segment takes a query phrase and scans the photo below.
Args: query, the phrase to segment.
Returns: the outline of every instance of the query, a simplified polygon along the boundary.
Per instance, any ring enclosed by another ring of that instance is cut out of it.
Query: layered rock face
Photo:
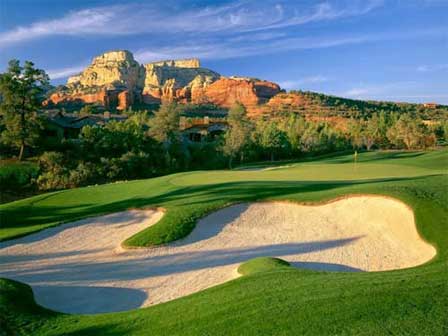
[[[278,109],[279,108],[285,108],[292,107],[297,108],[295,107],[305,106],[309,103],[303,95],[296,93],[281,93],[276,95],[269,99],[267,106]]]
[[[136,62],[129,51],[111,51],[95,58],[90,65],[81,73],[68,79],[66,86],[52,94],[46,102],[45,105],[54,105],[72,103],[97,103],[109,108],[126,109],[137,101],[149,104],[175,101],[181,103],[192,103],[196,104],[211,103],[223,107],[229,107],[236,102],[240,102],[250,110],[254,110],[258,105],[266,103],[269,99],[280,92],[280,87],[274,83],[251,78],[231,77],[224,77],[214,71],[201,67],[198,59],[172,60],[162,61],[141,65]]]
[[[96,87],[100,86],[119,87],[125,87],[128,89],[133,89],[142,84],[142,70],[139,64],[134,59],[133,55],[128,51],[111,51],[113,52],[108,52],[93,59],[92,64],[85,69],[81,74],[70,77],[67,82],[67,86]]]
[[[273,96],[280,92],[280,88],[276,83],[249,78],[231,77],[229,78],[222,78],[215,82],[207,88],[205,93],[207,100],[219,106],[226,107],[231,107],[234,103],[239,102],[246,106],[248,109],[252,109],[258,105],[266,103]]]
[[[44,105],[52,105],[79,103],[94,103],[102,105],[108,108],[115,107],[118,109],[127,109],[134,101],[138,88],[143,86],[144,76],[144,71],[129,51],[110,51],[93,59],[92,63],[80,74],[68,78],[66,86],[51,95]]]
[[[142,94],[143,101],[146,103],[163,102],[168,101],[191,102],[193,97],[197,98],[203,94],[203,90],[212,83],[222,77],[217,73],[208,69],[202,68],[200,66],[199,60],[195,59],[188,60],[166,61],[152,63],[144,65],[145,73],[144,86]]]

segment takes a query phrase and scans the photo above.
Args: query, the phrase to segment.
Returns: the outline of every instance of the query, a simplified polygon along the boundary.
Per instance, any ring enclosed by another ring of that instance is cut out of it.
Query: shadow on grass
[[[358,157],[357,162],[362,163],[380,161],[387,160],[391,160],[391,163],[394,163],[393,160],[401,159],[405,159],[416,158],[426,154],[425,152],[414,152],[392,151],[390,152],[362,152]],[[321,163],[353,163],[354,159],[353,158],[353,153],[346,155],[332,158],[324,159],[318,162]]]
[[[77,314],[77,313],[88,314],[93,314],[111,312],[119,312],[139,308],[147,298],[147,294],[141,290],[127,288],[113,287],[85,286],[38,285],[40,286],[33,286],[33,290],[36,301],[44,307],[53,308],[64,306],[64,313]]]
[[[290,265],[297,268],[301,268],[321,271],[340,272],[362,272],[363,270],[349,266],[345,265],[332,263],[314,262],[291,262]]]
[[[68,263],[64,260],[48,265],[41,266],[37,265],[24,268],[17,268],[3,269],[0,273],[1,277],[11,278],[31,284],[48,281],[64,283],[83,281],[93,282],[100,281],[113,281],[136,280],[156,276],[169,275],[197,270],[217,267],[242,262],[259,257],[283,257],[293,255],[306,254],[335,248],[350,244],[361,237],[352,237],[343,239],[297,243],[289,243],[268,245],[245,248],[219,249],[193,252],[170,252],[158,255],[146,255],[146,251],[132,251],[137,256],[132,259],[125,257],[112,261],[75,261]],[[36,256],[30,255],[30,261],[36,260]],[[5,257],[6,262],[9,257]]]
[[[332,153],[315,156],[304,157],[299,159],[272,161],[262,161],[239,166],[232,170],[236,171],[240,171],[260,169],[285,165],[290,165],[313,162],[317,162],[320,164],[333,164],[353,163],[354,160],[353,155],[354,155],[353,151],[340,151],[342,152]],[[387,151],[389,152],[381,151],[359,151],[358,162],[371,162],[385,160],[416,158],[425,154],[425,152],[421,152]]]
[[[405,177],[401,178],[387,178],[367,180],[333,181],[266,181],[232,182],[182,187],[162,194],[145,198],[139,197],[133,197],[114,202],[97,205],[81,201],[78,206],[67,206],[59,205],[55,206],[35,205],[30,204],[3,209],[0,217],[2,228],[21,226],[45,224],[57,221],[63,221],[73,218],[78,218],[92,214],[121,211],[133,207],[153,206],[177,202],[178,205],[190,205],[206,201],[211,202],[223,199],[236,201],[257,200],[269,197],[302,193],[323,191],[355,185],[362,185],[381,182],[403,181],[425,177]],[[65,194],[70,193],[66,190]]]
[[[83,327],[77,330],[69,332],[64,332],[63,336],[97,336],[99,335],[104,336],[108,336],[127,335],[129,331],[122,325],[111,323],[106,323],[108,324],[103,324],[95,326]],[[129,329],[132,330],[131,326]]]
[[[0,242],[0,249],[8,247],[17,244],[26,244],[45,239],[60,233],[65,230],[75,227],[81,226],[85,224],[92,224],[99,223],[101,226],[103,222],[107,222],[108,225],[124,222],[128,225],[139,223],[147,219],[146,215],[141,212],[129,212],[125,213],[115,212],[104,216],[105,218],[100,217],[91,219],[88,218],[75,221],[66,224],[62,226],[54,226],[27,236],[8,241]],[[65,252],[66,256],[70,256],[72,252]],[[61,252],[61,255],[56,254],[52,257],[58,257],[63,256]],[[0,257],[0,263],[2,260],[0,255]]]
[[[0,276],[27,283],[35,289],[36,301],[45,306],[54,309],[72,313],[89,313],[121,311],[139,307],[146,298],[146,294],[140,290],[111,287],[90,287],[97,282],[136,281],[143,279],[177,275],[180,284],[184,279],[180,274],[199,270],[212,269],[217,267],[241,263],[257,257],[277,257],[286,258],[290,255],[306,254],[335,248],[351,244],[361,237],[352,237],[343,239],[296,243],[275,244],[244,248],[234,248],[194,251],[177,251],[174,245],[172,249],[166,250],[162,253],[142,250],[132,251],[133,257],[127,255],[122,257],[118,256],[112,261],[101,261],[101,259],[89,258],[71,259],[68,261],[63,258],[54,260],[53,264],[40,264],[36,255],[29,255],[29,262],[17,267],[8,260],[9,256],[4,256],[4,260],[10,266],[0,269]],[[196,277],[207,277],[209,273],[198,273]],[[163,287],[153,286],[153,290],[164,290]],[[46,255],[38,255],[43,259],[47,259]]]

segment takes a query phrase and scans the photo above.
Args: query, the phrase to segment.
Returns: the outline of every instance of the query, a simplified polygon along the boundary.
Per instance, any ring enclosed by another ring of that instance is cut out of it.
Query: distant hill
[[[382,101],[370,101],[350,99],[308,91],[291,91],[288,93],[280,93],[271,99],[268,104],[271,109],[264,112],[282,111],[285,112],[295,112],[309,116],[354,118],[363,117],[367,117],[372,114],[382,112],[389,113],[393,112],[402,113],[411,113],[425,120],[439,120],[448,118],[448,105],[430,104],[402,103]]]

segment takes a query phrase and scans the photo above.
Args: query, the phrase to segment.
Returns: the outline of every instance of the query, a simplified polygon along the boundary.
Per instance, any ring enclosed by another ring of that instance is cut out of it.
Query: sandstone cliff
[[[201,67],[198,59],[191,59],[189,60],[165,61],[152,63],[144,65],[145,73],[144,86],[142,94],[143,101],[147,103],[168,101],[191,102],[192,96],[202,95],[203,89],[221,77],[218,73]]]
[[[134,59],[133,55],[128,51],[110,51],[93,59],[92,63],[80,74],[69,78],[67,82],[67,86],[96,87],[100,86],[119,87],[123,86],[129,89],[134,89],[138,86],[142,85],[143,76],[141,67]]]
[[[214,71],[201,67],[198,59],[168,60],[139,65],[130,51],[111,51],[94,58],[91,64],[81,73],[68,79],[66,86],[52,94],[44,104],[49,105],[54,105],[74,103],[97,103],[109,108],[126,109],[136,101],[146,103],[157,103],[175,101],[181,103],[192,103],[196,104],[209,103],[228,108],[236,102],[240,102],[253,112],[261,105],[280,92],[280,87],[274,83],[251,78],[233,77],[224,77]]]

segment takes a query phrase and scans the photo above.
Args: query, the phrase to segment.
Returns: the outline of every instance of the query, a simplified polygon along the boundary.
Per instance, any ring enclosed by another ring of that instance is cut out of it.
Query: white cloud
[[[441,101],[448,98],[448,95],[443,92],[439,93],[435,92],[428,92],[430,89],[423,83],[416,81],[402,81],[400,82],[396,82],[380,84],[365,84],[357,86],[343,92],[335,92],[334,95],[356,99],[370,99],[381,100],[404,101],[408,100],[424,102],[430,99],[433,99]]]
[[[246,34],[240,35],[237,39],[233,38],[203,38],[199,37],[193,38],[190,42],[178,41],[174,41],[169,44],[155,44],[150,48],[138,49],[134,51],[134,56],[137,61],[144,64],[150,62],[167,59],[175,59],[195,57],[202,59],[226,59],[244,57],[258,55],[264,55],[273,54],[286,51],[328,48],[361,43],[373,42],[386,39],[390,40],[412,38],[412,36],[421,35],[438,34],[439,31],[420,31],[408,32],[400,34],[345,36],[323,36],[310,38],[306,37],[302,38],[288,37],[279,38],[281,33],[272,34],[268,33],[259,33],[255,34],[255,39],[252,34]],[[86,62],[79,66],[70,66],[66,68],[48,71],[53,74],[52,79],[63,78],[78,72],[85,66]],[[297,82],[289,81],[285,81],[282,86],[285,88],[293,88],[319,81],[324,81],[323,78],[315,77],[310,77]],[[349,92],[343,94],[346,94],[353,96],[361,94],[355,91]],[[259,40],[263,40],[263,48],[260,48]]]
[[[82,65],[73,66],[64,68],[47,70],[47,73],[49,76],[51,80],[66,78],[72,75],[78,74],[79,73],[85,69],[87,65],[86,64],[82,64]]]
[[[367,95],[370,92],[369,89],[365,88],[353,88],[343,93],[343,96],[354,97],[359,97]]]
[[[258,55],[265,55],[288,51],[327,48],[356,44],[382,41],[387,40],[391,41],[394,40],[413,39],[417,36],[431,36],[445,34],[447,33],[446,29],[427,29],[429,30],[410,31],[399,33],[385,33],[342,36],[324,36],[302,37],[293,37],[286,35],[282,37],[278,34],[263,33],[255,34],[241,34],[237,37],[225,38],[221,36],[217,38],[205,37],[207,38],[195,37],[189,40],[191,42],[177,41],[173,41],[172,43],[159,45],[155,44],[149,49],[145,48],[137,50],[135,54],[136,59],[143,63],[162,59],[166,59],[190,57],[197,57],[203,59],[225,59]],[[262,47],[259,45],[262,40]]]
[[[421,65],[417,67],[417,71],[420,72],[432,72],[443,71],[447,71],[448,69],[448,64],[435,64],[431,65]]]
[[[105,8],[88,9],[70,13],[62,18],[45,21],[41,21],[24,27],[18,27],[9,31],[0,33],[0,45],[2,46],[31,40],[42,37],[56,35],[74,35],[87,34],[106,33],[105,26],[117,17],[118,12],[116,6],[109,9]]]
[[[24,42],[38,38],[61,35],[77,36],[96,35],[116,35],[150,33],[162,33],[167,35],[188,33],[201,34],[220,33],[224,34],[268,30],[301,25],[311,22],[335,19],[366,14],[383,3],[383,0],[375,0],[327,1],[316,4],[287,0],[266,0],[261,7],[259,1],[249,0],[240,0],[223,5],[200,7],[192,7],[185,9],[157,4],[129,4],[90,8],[71,12],[59,18],[39,21],[26,26],[21,26],[5,32],[0,32],[0,45],[4,46]]]
[[[386,96],[394,92],[402,95],[406,92],[414,89],[420,85],[419,82],[413,81],[402,81],[398,82],[387,83],[377,84],[369,84],[367,85],[363,84],[352,88],[339,94],[346,97],[359,98],[365,98],[374,96],[379,97]]]
[[[321,75],[317,75],[315,76],[311,76],[296,80],[292,80],[280,81],[279,84],[282,88],[290,90],[291,89],[299,89],[304,86],[312,84],[316,84],[326,82],[329,80],[327,77]]]

